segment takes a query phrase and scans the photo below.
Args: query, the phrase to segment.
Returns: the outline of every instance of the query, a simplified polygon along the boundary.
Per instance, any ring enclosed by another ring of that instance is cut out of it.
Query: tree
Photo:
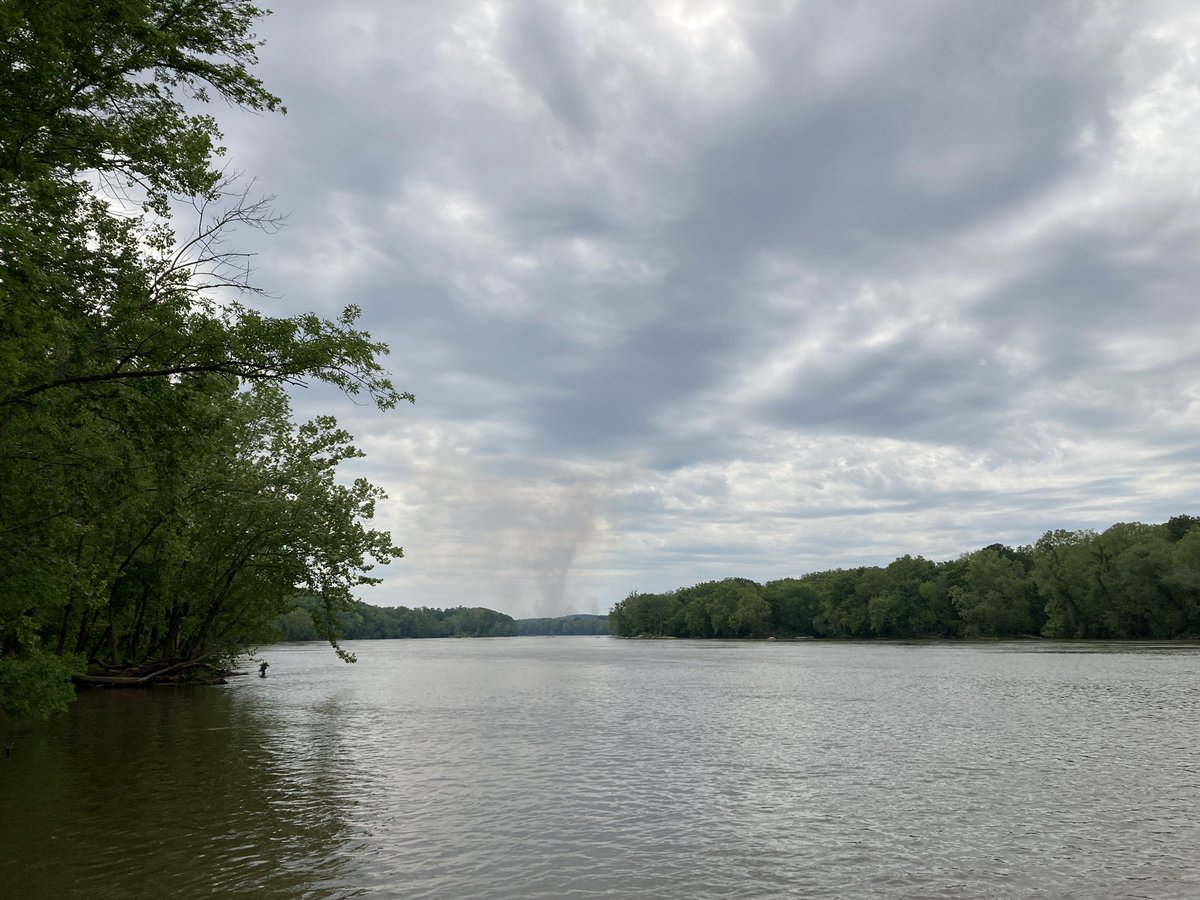
[[[637,635],[634,610],[640,595],[638,591],[632,591],[622,600],[617,602],[609,612],[609,624],[611,632],[615,635],[627,637],[631,637]]]
[[[216,122],[208,115],[186,112],[185,100],[208,102],[210,89],[235,107],[259,111],[282,110],[281,102],[249,71],[257,61],[254,24],[265,12],[244,0],[7,0],[0,12],[0,181],[33,184],[48,182],[70,188],[76,175],[92,170],[126,188],[140,187],[163,214],[170,195],[206,196],[220,179],[212,160],[221,153]]]
[[[1170,546],[1170,567],[1163,577],[1163,582],[1171,597],[1170,605],[1164,607],[1162,614],[1171,623],[1166,629],[1172,637],[1200,637],[1200,529],[1192,528]]]
[[[906,555],[896,559],[878,575],[864,576],[863,583],[872,585],[868,603],[868,611],[872,635],[882,637],[921,637],[942,633],[944,626],[930,608],[928,601],[936,572],[936,566],[925,558]]]
[[[729,623],[736,637],[765,637],[772,629],[771,607],[767,600],[761,596],[759,585],[752,583],[737,586],[738,601]]]
[[[813,622],[819,607],[819,596],[811,584],[804,580],[793,578],[786,578],[766,583],[762,594],[771,607],[772,620],[778,630],[787,635],[814,635]]]
[[[1181,540],[1200,523],[1200,517],[1182,514],[1170,518],[1166,524],[1167,538],[1172,544]]]
[[[1036,633],[1036,596],[1021,564],[1017,559],[992,546],[966,556],[966,568],[961,584],[950,588],[951,599],[963,622],[963,634],[969,637],[1002,637]]]
[[[189,111],[217,96],[243,110],[283,110],[252,72],[257,45],[252,26],[264,12],[245,0],[11,0],[0,6],[0,568],[0,708],[23,714],[58,708],[71,696],[65,677],[120,682],[178,675],[236,650],[284,609],[285,598],[302,589],[321,595],[329,633],[355,587],[370,583],[369,567],[400,555],[388,536],[365,526],[381,493],[365,482],[339,483],[335,470],[358,453],[330,416],[295,426],[281,387],[318,378],[387,409],[412,396],[395,389],[378,359],[387,349],[356,326],[360,311],[349,305],[339,318],[265,316],[221,290],[253,291],[238,253],[222,243],[236,225],[275,226],[267,207],[222,180],[220,133],[212,116]],[[190,199],[199,219],[191,238],[178,238],[171,216],[173,202]]]
[[[870,625],[868,608],[869,598],[875,591],[880,570],[861,568],[853,570],[834,570],[810,575],[811,582],[820,595],[820,610],[814,618],[814,628],[819,636],[842,638],[863,638],[869,636]]]
[[[1032,576],[1040,594],[1045,599],[1046,621],[1042,631],[1045,636],[1066,638],[1087,637],[1102,637],[1097,607],[1096,557],[1093,551],[1096,534],[1089,530],[1073,532],[1060,529],[1044,534],[1035,544]]]

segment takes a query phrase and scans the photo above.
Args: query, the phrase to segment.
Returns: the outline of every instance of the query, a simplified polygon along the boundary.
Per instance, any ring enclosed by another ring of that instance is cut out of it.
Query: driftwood
[[[106,674],[84,673],[77,674],[72,678],[76,683],[86,685],[129,686],[139,686],[148,685],[160,680],[173,680],[188,669],[204,667],[209,659],[208,655],[191,659],[164,664],[165,661],[157,661],[139,666],[133,666],[123,669],[116,669],[110,666],[102,666],[106,671],[120,671],[124,674]]]

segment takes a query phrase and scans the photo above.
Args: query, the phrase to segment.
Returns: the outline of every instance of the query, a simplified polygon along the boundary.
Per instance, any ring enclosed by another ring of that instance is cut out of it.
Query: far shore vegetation
[[[944,563],[906,554],[886,566],[828,570],[759,584],[741,577],[712,581],[663,593],[632,593],[614,606],[609,616],[612,634],[623,637],[731,638],[800,637],[854,639],[991,638],[1043,638],[1105,640],[1163,640],[1200,639],[1200,518],[1181,514],[1162,524],[1118,523],[1100,533],[1090,530],[1046,532],[1033,546],[1010,547],[996,543]]]
[[[380,607],[354,600],[349,607],[336,613],[333,624],[342,640],[536,636],[541,635],[609,635],[608,617],[601,615],[569,615],[560,617],[516,619],[506,614],[482,607],[458,607],[449,609],[393,607]],[[278,617],[266,637],[287,641],[325,640],[328,633],[325,605],[319,596],[304,595],[295,598],[295,607],[289,612]]]

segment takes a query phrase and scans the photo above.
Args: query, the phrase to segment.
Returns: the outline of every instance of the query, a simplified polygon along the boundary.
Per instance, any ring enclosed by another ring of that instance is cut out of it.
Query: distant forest
[[[463,637],[498,637],[544,635],[609,635],[608,617],[599,615],[575,615],[552,618],[515,619],[503,613],[480,607],[459,607],[442,610],[429,608],[380,607],[354,600],[350,609],[336,613],[333,630],[346,640]],[[326,606],[320,597],[301,595],[295,599],[295,608],[275,620],[276,639],[289,641],[324,640],[329,633]]]
[[[1121,523],[1099,533],[1091,530],[1046,532],[1034,545],[1014,548],[996,543],[944,563],[906,554],[886,566],[831,570],[759,584],[739,577],[713,581],[660,594],[634,592],[614,606],[609,617],[612,634],[625,637],[740,638],[784,637],[865,638],[959,638],[1174,639],[1200,637],[1200,518],[1181,514],[1160,525]]]

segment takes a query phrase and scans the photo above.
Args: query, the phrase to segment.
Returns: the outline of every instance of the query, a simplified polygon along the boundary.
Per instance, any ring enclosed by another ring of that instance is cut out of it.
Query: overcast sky
[[[906,552],[942,561],[993,542],[1030,544],[1045,531],[1200,514],[1200,6],[1192,2],[748,2],[514,3],[285,0],[262,26],[261,77],[288,104],[288,116],[257,117],[218,107],[232,165],[255,175],[291,220],[262,247],[257,281],[280,296],[270,307],[277,315],[361,305],[366,329],[391,345],[390,369],[418,403],[385,415],[317,388],[297,397],[299,413],[335,412],[369,456],[357,469],[390,493],[377,518],[407,552],[363,598],[380,605],[482,605],[520,616],[606,611],[631,590],[658,591],[734,574],[762,581],[828,568],[885,563]]]

